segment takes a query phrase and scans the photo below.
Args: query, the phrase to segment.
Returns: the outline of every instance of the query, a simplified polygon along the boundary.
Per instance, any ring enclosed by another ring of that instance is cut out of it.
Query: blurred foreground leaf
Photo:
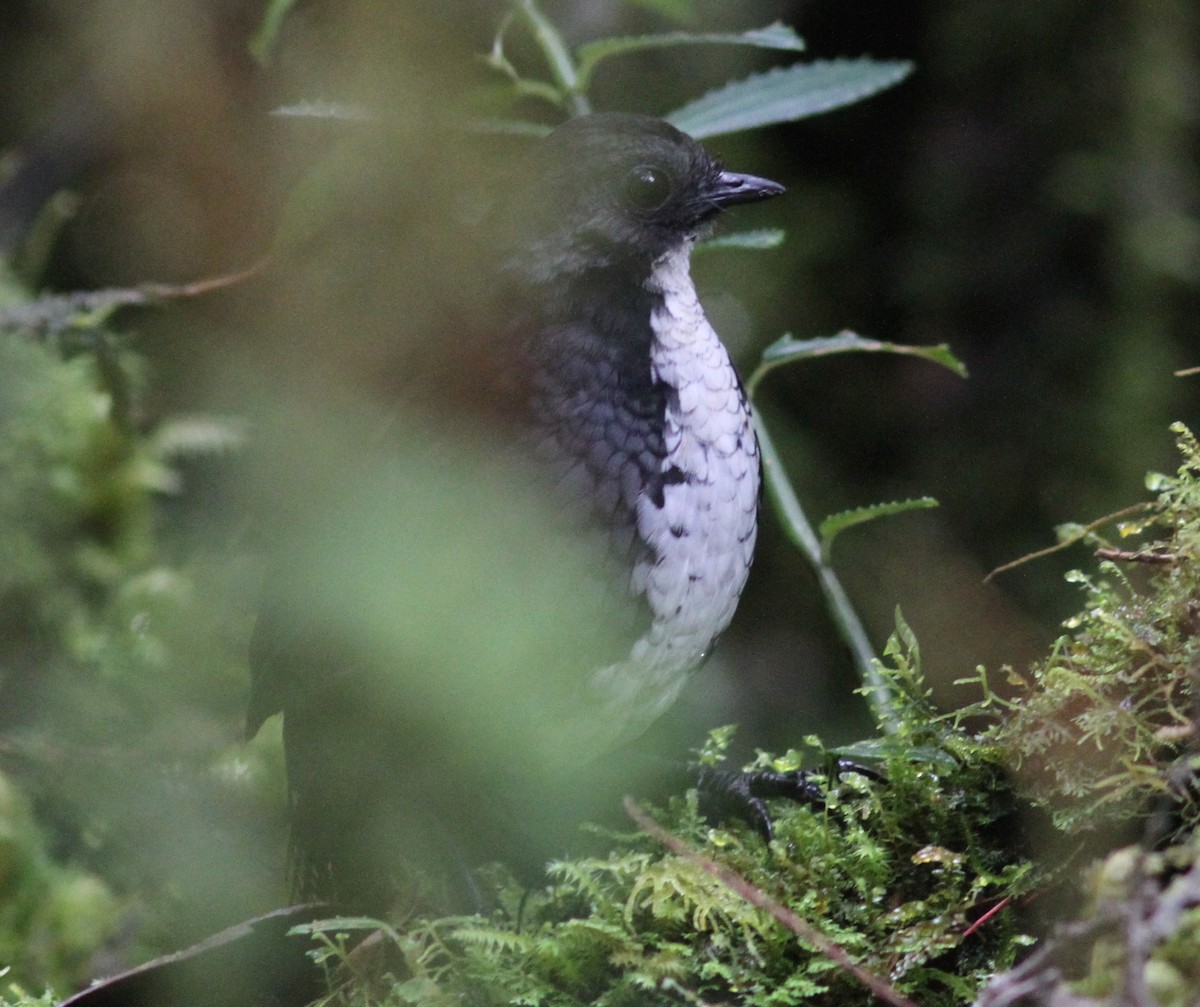
[[[769,250],[777,248],[783,244],[786,234],[782,229],[772,228],[763,228],[738,232],[725,233],[705,240],[698,245],[694,252],[705,252],[713,250],[739,249],[744,250]]]
[[[612,37],[585,44],[577,50],[579,85],[585,89],[597,65],[604,59],[637,51],[703,44],[736,45],[796,52],[804,51],[804,42],[791,28],[778,21],[766,27],[739,33],[715,33],[675,32],[628,37]]]

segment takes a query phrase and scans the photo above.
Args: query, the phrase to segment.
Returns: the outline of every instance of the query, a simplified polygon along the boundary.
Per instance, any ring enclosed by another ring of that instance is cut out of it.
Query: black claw
[[[700,766],[696,779],[701,811],[710,822],[732,819],[742,820],[768,842],[773,838],[773,828],[766,800],[784,799],[817,807],[824,806],[827,794],[825,785],[810,778],[818,775],[834,782],[843,771],[856,773],[876,782],[884,782],[884,776],[878,771],[846,759],[836,759],[825,772],[799,770],[784,772],[765,770],[737,771]]]

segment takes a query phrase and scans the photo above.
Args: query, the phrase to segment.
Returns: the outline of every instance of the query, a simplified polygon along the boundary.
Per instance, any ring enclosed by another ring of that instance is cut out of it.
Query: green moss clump
[[[1119,1004],[1155,1004],[1161,1007],[1192,1007],[1200,985],[1200,842],[1195,835],[1162,851],[1149,852],[1133,847],[1118,848],[1091,868],[1088,880],[1088,903],[1078,919],[1063,924],[1014,970],[997,976],[977,1000],[978,1007],[1013,1003],[1019,997],[1034,997],[1037,1003],[1070,1003],[1079,1007],[1107,1007]]]
[[[78,868],[53,862],[27,802],[6,776],[0,773],[0,962],[22,981],[69,989],[86,981],[91,958],[99,947],[114,937],[120,922],[121,904],[101,879]]]
[[[1096,574],[1075,574],[1089,601],[1047,658],[1024,676],[1010,674],[1016,693],[1003,698],[984,684],[984,700],[952,717],[940,716],[929,701],[916,640],[901,619],[880,668],[895,695],[896,731],[871,742],[829,752],[813,737],[801,752],[760,756],[752,768],[786,774],[816,753],[824,800],[815,804],[772,802],[775,837],[769,845],[735,822],[714,829],[700,816],[695,793],[678,797],[656,817],[690,847],[816,928],[862,967],[921,1005],[1007,1003],[1025,981],[1050,998],[1055,991],[1083,1003],[1150,1002],[1191,1004],[1200,976],[1195,950],[1200,929],[1200,852],[1194,784],[1196,631],[1200,602],[1200,445],[1187,428],[1176,426],[1183,461],[1176,475],[1153,477],[1156,501],[1121,533],[1147,535],[1150,543],[1131,551],[1096,538],[1101,553]],[[608,855],[552,864],[549,885],[535,893],[498,883],[495,915],[418,922],[392,934],[406,963],[399,978],[369,987],[351,984],[338,994],[351,1002],[403,1007],[518,1004],[558,1006],[699,1003],[847,1005],[872,1003],[872,995],[821,951],[689,857],[665,851],[647,835],[623,836]],[[1119,849],[1091,868],[1087,912],[1044,940],[1016,966],[1019,951],[1031,944],[1011,908],[1015,899],[1046,884],[1061,864],[1031,862],[1016,848],[1018,794],[1048,808],[1061,833],[1097,832],[1151,813],[1157,852]],[[720,762],[727,737],[714,734],[702,758]],[[880,778],[834,765],[839,758],[871,764]],[[968,717],[992,717],[982,734],[963,730]],[[332,961],[340,960],[335,925],[324,933]],[[1012,765],[1020,770],[1015,793],[1006,773]]]
[[[1016,694],[1003,698],[985,686],[984,701],[950,718],[937,715],[921,679],[918,644],[901,619],[880,666],[896,696],[898,730],[882,739],[829,753],[811,738],[806,751],[759,757],[753,769],[790,773],[814,752],[825,763],[823,804],[772,803],[775,838],[769,846],[737,823],[713,829],[698,813],[695,794],[679,797],[657,816],[674,835],[814,926],[859,965],[922,1005],[1001,1002],[1010,985],[1032,976],[1048,990],[1069,984],[1071,995],[1103,1004],[1136,985],[1168,1004],[1186,1004],[1200,977],[1194,954],[1200,918],[1190,893],[1200,875],[1195,834],[1197,806],[1185,772],[1195,740],[1194,702],[1200,535],[1200,445],[1188,430],[1175,427],[1184,461],[1175,475],[1151,480],[1157,496],[1140,521],[1121,528],[1151,538],[1135,551],[1096,539],[1102,553],[1096,574],[1075,574],[1089,601],[1047,658],[1025,676],[1011,675]],[[342,990],[351,1000],[397,1007],[467,1004],[611,1005],[722,1002],[768,1007],[797,1003],[835,1005],[870,1003],[870,994],[821,952],[687,857],[663,851],[649,836],[631,836],[606,856],[554,864],[547,888],[530,894],[500,884],[493,917],[424,921],[395,936],[406,958],[404,976],[388,985]],[[1098,830],[1164,806],[1159,853],[1119,850],[1093,867],[1089,911],[1014,966],[1019,951],[1030,943],[1010,909],[1013,900],[1046,882],[1056,864],[1035,865],[1014,848],[1016,797],[1005,774],[1018,767],[1020,792],[1049,809],[1061,831]],[[831,764],[844,757],[878,768],[879,780]],[[993,720],[980,735],[962,730],[966,717],[983,713]],[[705,758],[720,761],[726,737],[713,736]],[[1080,963],[1072,974],[1052,964],[1064,955]],[[1152,917],[1163,925],[1137,936]]]
[[[736,821],[713,827],[701,816],[695,791],[675,798],[655,817],[692,849],[737,875],[841,946],[854,962],[927,1007],[967,1003],[994,972],[1009,967],[1027,940],[1012,915],[1003,911],[972,925],[1033,883],[1032,867],[1012,847],[1009,817],[1014,809],[995,748],[967,738],[931,709],[920,674],[916,643],[903,623],[887,652],[885,674],[902,693],[900,732],[887,740],[830,753],[811,737],[804,753],[761,754],[750,770],[790,773],[812,754],[827,768],[811,775],[824,797],[812,804],[779,799],[770,803],[775,836],[770,843]],[[390,932],[405,958],[399,977],[377,984],[352,984],[338,994],[352,1002],[403,1007],[522,1004],[556,1007],[734,1003],[757,1007],[791,1004],[867,1004],[872,996],[825,954],[690,858],[667,851],[646,834],[615,837],[607,855],[552,863],[546,887],[527,892],[500,877],[492,892],[499,909],[490,916],[425,920]],[[342,957],[337,934],[371,921],[335,921],[320,929],[332,962]],[[707,757],[719,760],[727,736],[710,740]],[[868,776],[838,760],[850,758],[874,767]]]
[[[48,319],[63,298],[35,299],[0,266],[0,967],[19,988],[69,990],[87,983],[99,950],[111,951],[116,963],[175,945],[178,927],[147,936],[148,921],[170,914],[162,907],[195,899],[174,868],[199,859],[183,840],[211,828],[196,844],[204,851],[232,830],[202,803],[236,816],[243,803],[256,809],[281,801],[277,753],[241,747],[238,730],[245,689],[245,653],[257,570],[224,557],[193,558],[186,569],[170,563],[160,527],[160,498],[179,484],[173,466],[189,428],[178,422],[153,427],[139,420],[143,361],[125,340],[79,309]],[[119,948],[113,942],[119,916],[142,926],[124,926]]]
[[[1105,837],[1138,834],[1144,844],[1108,851],[1089,868],[1082,893],[1086,902],[1075,919],[1061,923],[1020,966],[995,978],[976,1002],[982,1007],[1029,996],[1040,1003],[1068,1001],[1084,1006],[1150,1002],[1177,1007],[1193,1004],[1200,984],[1200,858],[1196,702],[1200,609],[1200,443],[1185,425],[1173,425],[1182,461],[1174,476],[1152,475],[1147,484],[1157,495],[1139,520],[1118,526],[1122,537],[1141,536],[1138,548],[1118,548],[1092,531],[1086,533],[1101,559],[1094,574],[1072,573],[1087,595],[1087,608],[1067,623],[1068,632],[1027,676],[1009,675],[1016,693],[1005,700],[985,688],[986,700],[997,719],[987,735],[1018,769],[1021,789],[1051,812],[1056,826],[1066,834]]]
[[[146,493],[130,466],[130,445],[110,420],[110,398],[99,384],[93,359],[81,355],[65,361],[47,345],[5,335],[0,340],[0,540],[0,597],[7,622],[20,622],[26,640],[36,629],[60,638],[80,629],[81,613],[131,565],[145,559],[151,538]]]
[[[1066,624],[1070,632],[1058,640],[1049,656],[1026,675],[1008,674],[1016,694],[1003,700],[989,691],[989,700],[1003,711],[989,737],[1005,751],[1019,775],[1023,789],[1052,811],[1056,825],[1066,831],[1102,828],[1142,815],[1151,799],[1172,795],[1167,767],[1195,744],[1196,669],[1200,654],[1200,445],[1186,426],[1174,425],[1183,462],[1174,476],[1153,475],[1147,482],[1158,494],[1142,520],[1118,526],[1122,536],[1141,535],[1147,541],[1137,549],[1120,548],[1094,534],[1089,536],[1102,558],[1094,574],[1072,573],[1086,595],[1086,608]],[[1196,828],[1200,807],[1193,800],[1180,809],[1182,832]]]

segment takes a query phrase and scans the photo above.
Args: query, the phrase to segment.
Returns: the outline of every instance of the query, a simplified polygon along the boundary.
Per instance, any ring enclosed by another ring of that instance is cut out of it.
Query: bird
[[[606,585],[630,612],[628,636],[610,659],[577,671],[597,700],[592,721],[610,749],[637,736],[670,706],[732,620],[753,562],[761,491],[761,460],[748,398],[728,351],[707,318],[690,274],[691,252],[726,208],[779,196],[784,186],[764,178],[730,171],[700,143],[660,118],[608,111],[569,119],[533,145],[491,217],[498,355],[490,381],[510,425],[516,454],[527,461],[548,498],[572,515],[573,526],[603,543]],[[420,722],[421,712],[379,700],[378,675],[366,672],[334,642],[317,639],[309,626],[288,626],[265,605],[252,647],[247,733],[252,738],[269,716],[282,712],[298,895],[363,910],[383,911],[404,885],[422,886],[426,874],[398,866],[405,857],[469,876],[470,862],[504,828],[482,827],[495,766],[458,776],[437,770],[433,725]],[[446,821],[469,821],[455,839],[442,836]],[[526,821],[515,830],[527,845],[538,824]]]

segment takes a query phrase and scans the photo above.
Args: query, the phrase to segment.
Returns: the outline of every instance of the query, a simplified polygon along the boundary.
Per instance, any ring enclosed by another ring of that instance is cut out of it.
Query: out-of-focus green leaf
[[[349,122],[375,122],[379,118],[362,106],[339,102],[325,101],[303,101],[273,109],[270,114],[282,118],[296,118],[330,120]]]
[[[804,118],[854,103],[898,83],[912,71],[912,63],[905,61],[878,61],[863,58],[813,62],[769,70],[726,85],[668,114],[665,118],[678,128],[698,139]]]
[[[522,120],[498,118],[475,119],[470,126],[482,133],[491,133],[499,135],[518,136],[524,136],[534,138],[541,138],[547,135],[552,131],[552,127],[539,123]]]
[[[632,6],[638,6],[651,11],[678,23],[689,23],[695,20],[696,15],[693,0],[627,0]]]
[[[684,45],[710,44],[747,46],[797,52],[804,50],[804,42],[791,28],[778,21],[763,28],[740,33],[696,33],[683,31],[648,35],[606,38],[581,46],[577,52],[580,87],[585,86],[596,66],[603,60],[612,56],[647,49],[656,49]]]
[[[297,0],[270,0],[264,13],[261,25],[249,43],[250,52],[260,64],[267,64],[283,20]]]
[[[766,228],[730,233],[706,240],[696,247],[696,252],[704,252],[712,250],[734,249],[767,250],[779,247],[785,239],[785,231],[777,228]]]
[[[240,418],[199,415],[167,417],[149,439],[154,448],[154,456],[162,458],[183,458],[205,456],[224,455],[240,448],[245,444],[247,436],[246,424]]]

